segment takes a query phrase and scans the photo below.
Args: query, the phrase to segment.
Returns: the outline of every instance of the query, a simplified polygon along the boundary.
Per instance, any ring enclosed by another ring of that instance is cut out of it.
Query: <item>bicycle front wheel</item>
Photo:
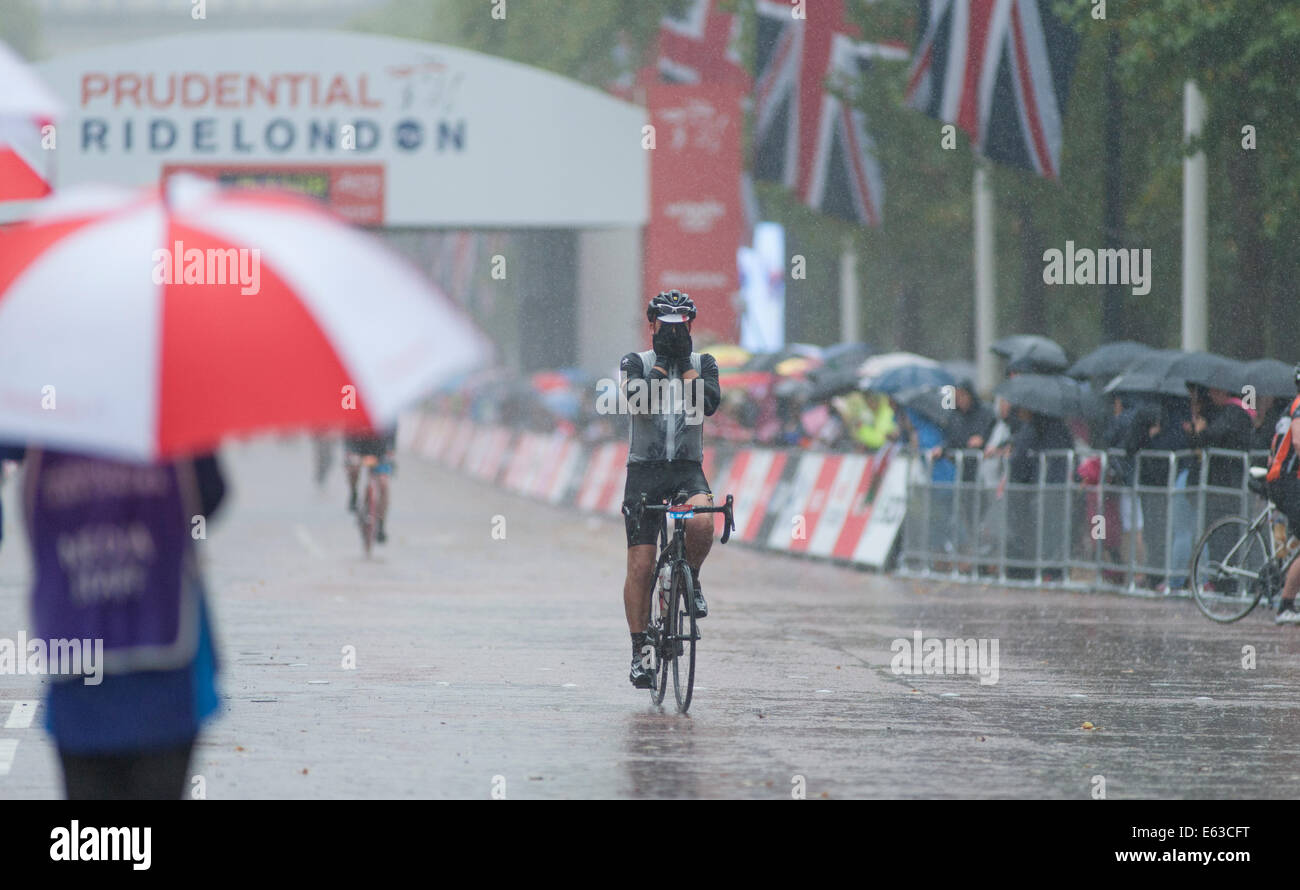
[[[1197,543],[1191,569],[1192,590],[1198,607],[1209,619],[1222,623],[1231,623],[1249,614],[1267,591],[1269,574],[1266,570],[1272,557],[1263,534],[1257,529],[1252,530],[1250,521],[1240,517],[1227,516],[1219,519],[1208,528]]]
[[[684,561],[678,561],[672,574],[672,590],[669,613],[670,638],[673,642],[676,655],[672,661],[674,691],[679,711],[685,714],[691,702],[695,670],[696,641],[698,637],[695,609],[693,580],[689,565]]]
[[[650,690],[652,702],[655,706],[660,706],[666,694],[668,671],[667,645],[666,640],[668,632],[666,617],[668,610],[666,592],[662,590],[659,580],[659,566],[656,566],[654,586],[651,592],[651,606],[647,629],[651,636],[651,664],[644,665],[654,678],[654,688]]]

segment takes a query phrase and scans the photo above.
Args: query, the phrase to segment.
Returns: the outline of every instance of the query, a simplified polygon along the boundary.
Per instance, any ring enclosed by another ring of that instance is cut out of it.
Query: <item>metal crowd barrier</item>
[[[1267,462],[1267,452],[1208,451],[1144,451],[1128,457],[1121,451],[1046,451],[1013,468],[1006,457],[985,458],[983,451],[949,451],[936,461],[925,455],[909,455],[908,507],[902,530],[897,569],[898,574],[966,582],[1081,590],[1109,590],[1137,594],[1168,593],[1185,596],[1192,549],[1207,525],[1228,512],[1247,517],[1260,508],[1259,498],[1248,489],[1249,466]]]

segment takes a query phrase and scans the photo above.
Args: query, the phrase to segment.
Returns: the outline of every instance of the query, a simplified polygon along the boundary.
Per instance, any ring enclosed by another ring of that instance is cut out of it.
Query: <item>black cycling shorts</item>
[[[1269,483],[1267,490],[1270,498],[1287,517],[1290,534],[1300,538],[1300,478],[1288,475],[1281,478],[1275,482]]]
[[[713,494],[699,462],[680,461],[645,461],[628,464],[623,503],[630,506],[640,501],[641,493],[646,493],[646,504],[660,504],[668,501],[679,503],[696,494]],[[624,516],[628,545],[655,545],[664,514],[643,514],[640,525],[635,535],[631,518]]]
[[[372,456],[382,458],[395,449],[393,439],[388,436],[363,435],[345,435],[345,449],[347,453],[365,456]]]

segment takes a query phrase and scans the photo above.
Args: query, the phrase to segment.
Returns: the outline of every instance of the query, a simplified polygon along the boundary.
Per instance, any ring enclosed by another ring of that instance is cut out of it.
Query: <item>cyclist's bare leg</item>
[[[1289,603],[1293,602],[1299,591],[1300,593],[1300,558],[1293,562],[1289,568],[1285,579],[1281,598],[1283,602]]]
[[[360,458],[356,455],[352,453],[348,453],[345,460],[346,476],[351,494],[355,497],[361,466]]]
[[[650,599],[653,583],[653,575],[657,552],[656,545],[638,545],[628,547],[627,566],[627,575],[625,580],[624,595],[625,611],[630,633],[640,633],[645,631],[650,609]]]
[[[687,559],[693,573],[697,573],[711,549],[713,543],[715,514],[705,514],[692,517],[686,521],[686,545]],[[688,498],[688,503],[698,506],[713,506],[713,498],[711,494],[700,493]]]
[[[385,473],[378,476],[378,498],[377,513],[379,524],[385,524],[389,501],[389,474]]]

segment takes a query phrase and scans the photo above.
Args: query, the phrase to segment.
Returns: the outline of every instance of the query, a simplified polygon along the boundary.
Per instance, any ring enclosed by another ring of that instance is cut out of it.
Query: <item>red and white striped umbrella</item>
[[[49,169],[52,153],[42,147],[42,128],[61,114],[61,104],[26,64],[4,44],[0,43],[0,138],[0,200],[29,200],[42,197],[50,192]]]
[[[0,234],[0,441],[35,442],[65,449],[152,460],[211,448],[228,435],[273,429],[361,429],[391,425],[402,408],[449,377],[490,360],[492,347],[465,314],[404,261],[370,235],[349,227],[309,199],[277,191],[227,190],[191,177],[172,177],[164,193],[93,189],[71,189],[41,203],[30,220]]]

